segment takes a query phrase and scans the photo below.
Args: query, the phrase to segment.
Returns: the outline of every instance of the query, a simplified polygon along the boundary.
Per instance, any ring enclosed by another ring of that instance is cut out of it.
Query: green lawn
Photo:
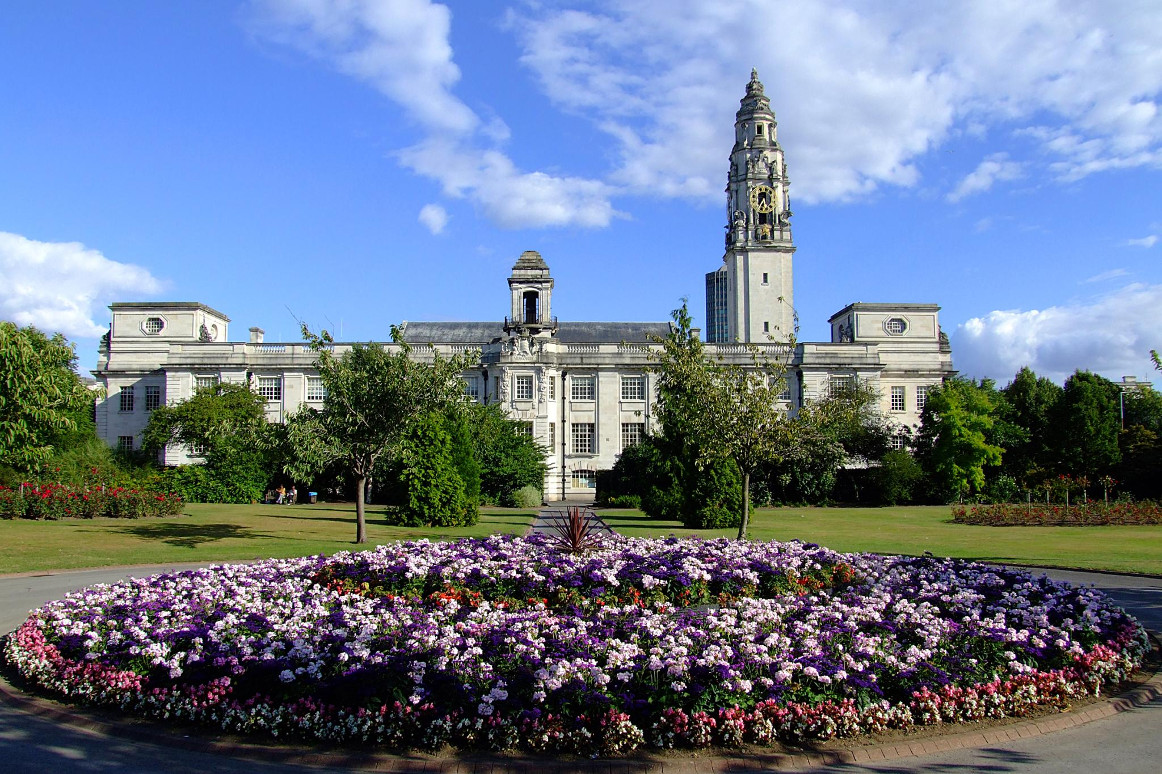
[[[0,520],[0,574],[44,570],[180,562],[205,562],[310,555],[356,549],[354,504],[327,504],[286,506],[189,504],[183,516],[144,520],[108,519],[47,521]],[[418,538],[445,539],[503,533],[524,534],[536,514],[532,511],[485,508],[476,526],[457,528],[406,528],[386,525],[384,508],[367,507],[368,545]]]
[[[164,519],[130,520],[0,521],[0,573],[107,566],[184,562],[206,562],[306,555],[354,549],[354,507],[350,503],[288,506],[190,504],[186,515]],[[866,551],[917,555],[929,550],[932,554],[1018,564],[1162,575],[1162,527],[977,527],[952,524],[949,507],[900,507],[896,508],[798,508],[758,509],[752,517],[752,539],[805,540],[843,551]],[[405,528],[386,525],[384,508],[368,507],[368,545],[408,539],[445,539],[501,533],[522,534],[535,516],[530,510],[485,509],[477,525],[465,528]],[[678,522],[651,521],[636,511],[612,510],[600,512],[609,525],[623,534],[642,536],[686,535],[733,536],[734,530],[696,531],[683,529]]]
[[[928,550],[936,556],[966,558],[1022,565],[1099,570],[1162,576],[1162,526],[1058,527],[980,527],[953,524],[949,506],[913,506],[888,508],[792,508],[758,509],[752,516],[750,535],[754,540],[800,540],[817,543],[840,551],[919,555]],[[643,536],[685,535],[734,536],[737,530],[694,531],[682,528],[680,523],[648,520],[639,511],[609,510],[600,514],[613,529],[626,535]]]

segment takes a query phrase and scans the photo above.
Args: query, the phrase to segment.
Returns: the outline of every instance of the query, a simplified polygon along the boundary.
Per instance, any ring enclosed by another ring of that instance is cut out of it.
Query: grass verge
[[[207,562],[291,557],[358,549],[355,543],[355,513],[353,504],[324,503],[295,506],[188,504],[185,516],[136,520],[118,519],[66,520],[54,521],[0,520],[0,574],[49,570],[179,562]],[[532,510],[482,509],[478,525],[455,528],[411,528],[388,525],[384,507],[367,506],[368,547],[394,541],[427,538],[439,540],[503,533],[524,534],[535,516]]]
[[[876,508],[786,508],[757,509],[752,516],[750,538],[758,540],[800,540],[817,543],[839,551],[918,555],[928,551],[935,555],[1020,565],[1081,569],[1162,576],[1162,526],[1022,527],[988,527],[953,524],[949,506],[911,506]],[[734,536],[737,530],[688,530],[678,522],[647,519],[639,510],[603,510],[599,514],[615,530],[625,535],[652,537],[669,535]]]

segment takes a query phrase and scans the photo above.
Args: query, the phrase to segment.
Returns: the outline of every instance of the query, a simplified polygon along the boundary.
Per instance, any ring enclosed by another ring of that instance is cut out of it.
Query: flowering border
[[[6,642],[3,656],[25,679],[68,699],[161,719],[184,719],[240,733],[433,749],[446,744],[499,750],[522,746],[534,751],[623,755],[645,745],[656,748],[756,745],[850,736],[918,725],[1026,715],[1041,707],[1058,708],[1124,680],[1137,666],[1147,646],[1144,631],[1124,615],[1119,617],[1093,591],[1073,595],[1085,608],[1063,612],[1084,622],[1077,632],[1104,633],[1089,648],[1061,633],[1055,646],[1041,639],[1042,631],[1016,630],[1013,639],[1062,662],[1058,668],[1036,668],[1013,657],[1007,674],[965,683],[928,681],[902,696],[869,700],[866,695],[837,698],[837,683],[824,690],[816,654],[799,660],[795,682],[820,691],[814,700],[759,698],[761,684],[737,685],[741,678],[723,677],[742,701],[695,708],[674,692],[660,705],[528,701],[528,690],[494,675],[482,675],[478,685],[459,685],[463,702],[449,702],[438,686],[439,659],[411,660],[407,679],[415,683],[413,695],[359,702],[329,700],[321,666],[311,675],[311,648],[298,630],[285,632],[308,666],[289,668],[294,659],[253,652],[233,662],[219,650],[212,658],[203,637],[203,654],[226,673],[200,680],[190,630],[155,628],[128,662],[112,653],[120,638],[144,634],[143,608],[153,620],[173,619],[158,603],[160,589],[189,598],[208,611],[218,604],[209,591],[218,575],[242,584],[257,577],[265,595],[296,594],[300,605],[318,599],[391,617],[394,626],[417,611],[467,627],[490,616],[507,633],[531,617],[552,618],[542,599],[524,610],[504,610],[483,599],[475,608],[454,597],[396,597],[337,590],[306,579],[329,567],[348,568],[355,577],[374,568],[381,580],[401,565],[412,567],[413,579],[453,578],[493,555],[497,566],[526,567],[512,558],[523,551],[542,560],[538,573],[569,582],[601,565],[600,556],[552,564],[536,541],[497,538],[442,546],[423,542],[324,559],[287,560],[165,576],[83,591],[35,612]],[[773,604],[787,621],[798,610],[836,602],[834,597],[801,589],[784,601],[741,598],[728,607],[692,612],[655,602],[616,607],[575,605],[568,615],[607,623],[615,619],[653,622],[662,615],[679,629],[694,618],[724,618],[731,627],[747,621],[731,613],[759,616]],[[911,573],[926,584],[951,568],[986,585],[1002,577],[979,565],[834,554],[823,549],[774,544],[788,567],[852,565],[874,594],[881,580]],[[735,550],[730,541],[618,541],[604,556],[617,567],[595,582],[607,583],[641,568],[626,557],[687,550],[691,557]],[[1058,594],[1053,605],[1065,605],[1067,586],[1032,582],[1029,576],[1012,573],[1005,578],[1025,581],[1020,593],[1002,592],[1014,608],[1041,617],[1035,589]],[[257,618],[232,620],[218,616],[220,640],[239,644],[239,631],[255,627]],[[551,694],[553,664],[531,681]],[[188,635],[183,659],[172,648],[177,630]],[[327,622],[343,630],[352,622],[331,610]],[[737,566],[723,571],[723,577],[747,577]],[[348,648],[339,650],[339,661],[360,658]],[[279,679],[264,684],[254,678],[255,670]],[[349,646],[355,638],[348,629],[341,636]],[[367,680],[367,669],[351,673]],[[918,608],[900,607],[911,617]],[[136,595],[141,604],[125,606]],[[850,598],[851,586],[838,591]]]

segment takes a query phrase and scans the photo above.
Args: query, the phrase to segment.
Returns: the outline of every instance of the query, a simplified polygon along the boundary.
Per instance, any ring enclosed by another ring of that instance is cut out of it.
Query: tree
[[[1118,387],[1108,380],[1087,371],[1077,371],[1066,380],[1062,395],[1053,413],[1052,433],[1050,437],[1056,451],[1060,472],[1095,480],[1120,461],[1118,438],[1120,428]]]
[[[261,499],[273,471],[271,445],[267,438],[273,432],[265,417],[265,399],[241,384],[222,383],[198,389],[187,401],[154,409],[143,433],[143,449],[154,456],[171,443],[180,443],[204,459],[202,471],[177,472],[172,480],[185,497],[208,501],[231,502],[249,502]]]
[[[982,491],[985,484],[984,466],[1001,464],[1003,449],[988,442],[988,434],[994,425],[993,406],[988,387],[962,378],[952,378],[930,391],[922,415],[919,446],[922,465],[939,491],[945,496],[953,495],[959,500],[972,493]]]
[[[296,452],[283,468],[287,473],[305,480],[333,463],[341,463],[356,484],[357,543],[366,543],[365,500],[367,480],[381,457],[399,455],[403,439],[416,423],[429,414],[462,405],[464,396],[459,374],[472,364],[465,355],[445,359],[436,352],[430,362],[412,357],[412,351],[395,325],[390,333],[398,351],[390,352],[378,344],[357,345],[337,356],[333,352],[333,337],[325,330],[316,336],[303,324],[302,335],[316,355],[315,365],[327,394],[321,411],[306,407],[290,417],[287,424],[288,446]]]
[[[675,322],[671,334],[661,341],[662,349],[655,355],[659,397],[655,410],[665,433],[684,436],[694,448],[697,467],[703,469],[717,458],[732,460],[742,477],[742,512],[737,538],[745,539],[749,520],[750,478],[760,465],[781,459],[794,447],[794,436],[787,412],[780,398],[785,388],[785,364],[763,358],[755,346],[749,347],[753,362],[749,365],[713,361],[706,356],[701,341],[694,335],[687,306],[685,302],[672,313]],[[788,354],[794,350],[793,342],[784,349]]]
[[[1004,401],[1000,408],[1000,414],[1015,430],[1009,434],[1003,467],[1007,473],[1028,487],[1037,485],[1047,472],[1053,469],[1056,462],[1050,438],[1056,408],[1061,399],[1063,391],[1061,387],[1048,378],[1038,377],[1029,367],[1023,367],[1002,391]]]
[[[28,472],[49,458],[63,434],[78,429],[77,415],[91,411],[94,395],[86,389],[74,369],[76,356],[73,346],[59,333],[49,337],[34,327],[19,328],[13,323],[0,320],[0,463]]]
[[[498,404],[487,405],[471,402],[463,407],[463,419],[478,469],[479,494],[488,501],[510,506],[515,505],[514,492],[526,486],[533,486],[543,491],[546,466],[544,449],[529,435],[523,432],[518,422],[508,418]]]
[[[407,434],[404,444],[404,466],[402,477],[407,489],[406,515],[403,524],[410,526],[458,526],[475,523],[477,516],[476,508],[469,508],[464,481],[454,463],[453,438],[441,414],[433,412],[414,424]]]

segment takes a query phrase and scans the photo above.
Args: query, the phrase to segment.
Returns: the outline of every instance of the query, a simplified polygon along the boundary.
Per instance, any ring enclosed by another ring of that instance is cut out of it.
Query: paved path
[[[967,774],[971,772],[1018,772],[1025,774],[1145,774],[1162,770],[1162,699],[1146,705],[1058,733],[986,743],[979,747],[888,760],[878,764],[836,764],[829,767],[780,767],[777,760],[756,758],[728,760],[690,757],[664,759],[654,770],[687,772],[756,772],[764,770],[896,774]],[[0,771],[10,774],[52,772],[112,772],[132,774],[221,772],[227,774],[250,772],[326,772],[351,770],[352,766],[302,766],[274,761],[260,749],[247,759],[107,735],[37,717],[0,702]],[[0,632],[11,631],[23,621],[28,611],[75,588],[175,568],[164,567],[53,573],[0,578]],[[1050,571],[1052,577],[1100,586],[1156,633],[1162,630],[1162,579]],[[435,761],[418,758],[374,762],[368,768],[396,771],[494,771],[488,761]],[[533,764],[526,771],[567,771],[563,766]],[[592,772],[600,769],[586,765],[577,768]],[[631,767],[614,766],[615,770],[630,772]],[[611,771],[608,763],[599,770]]]

